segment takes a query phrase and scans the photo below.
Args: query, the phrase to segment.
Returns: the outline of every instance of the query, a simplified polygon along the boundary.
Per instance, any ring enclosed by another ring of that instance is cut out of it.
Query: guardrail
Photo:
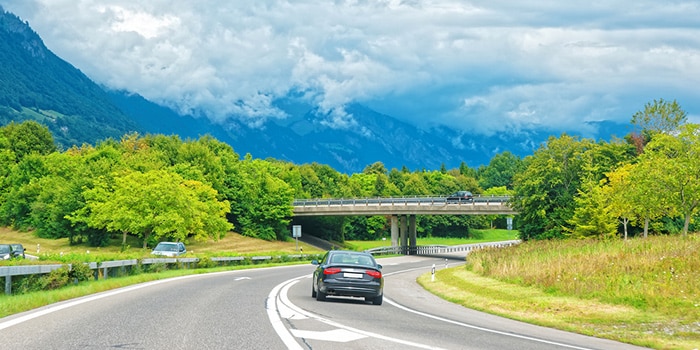
[[[97,280],[101,277],[106,280],[115,270],[119,270],[123,273],[128,269],[137,266],[149,266],[175,264],[181,267],[190,268],[203,260],[197,258],[145,258],[140,260],[135,259],[85,263],[93,272],[94,279]],[[433,245],[429,246],[405,247],[383,247],[366,250],[374,255],[399,254],[418,255],[430,255],[469,251],[486,247],[504,247],[519,244],[520,240],[450,246]],[[5,294],[12,294],[12,277],[17,276],[40,274],[47,274],[65,266],[72,268],[72,264],[49,264],[45,265],[34,265],[0,266],[0,277],[5,277]],[[234,263],[238,264],[246,262],[246,257],[240,256],[232,257],[210,257],[210,261],[220,265]],[[253,256],[248,258],[251,264],[274,260],[274,256]],[[294,259],[298,260],[314,256],[309,254],[297,254],[283,257],[277,255],[277,259]]]
[[[509,247],[521,243],[521,240],[511,240],[507,241],[479,243],[451,246],[439,245],[434,245],[410,247],[402,247],[398,246],[392,247],[382,247],[369,249],[365,251],[375,255],[381,255],[392,254],[396,255],[400,254],[405,255],[429,255],[446,254],[458,252],[467,252],[488,247],[498,247],[496,248]]]
[[[174,264],[183,268],[190,268],[194,265],[195,266],[203,259],[195,258],[145,258],[140,260],[135,259],[85,263],[93,272],[94,279],[97,280],[102,276],[103,280],[109,278],[110,274],[114,274],[118,270],[124,273],[126,269],[132,268],[136,266],[150,266]],[[71,264],[48,264],[46,265],[32,265],[0,266],[0,278],[4,277],[5,281],[5,294],[12,294],[12,277],[17,276],[40,274],[48,274],[67,265],[69,269],[73,268]],[[246,262],[246,258],[252,264],[273,260],[274,256],[253,256],[248,258],[241,256],[233,257],[213,257],[208,259],[219,265],[230,264],[234,263],[238,264]],[[313,255],[307,255],[299,254],[297,255],[289,255],[285,257],[280,256],[276,257],[280,259],[302,259]]]

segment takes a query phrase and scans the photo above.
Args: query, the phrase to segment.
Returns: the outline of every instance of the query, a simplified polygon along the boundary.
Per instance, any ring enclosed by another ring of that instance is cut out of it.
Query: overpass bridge
[[[419,251],[416,244],[416,215],[514,215],[518,214],[509,205],[510,196],[475,196],[473,200],[448,200],[443,196],[414,196],[408,197],[333,199],[298,199],[293,202],[294,210],[294,216],[363,216],[384,215],[391,216],[391,245],[406,254]]]

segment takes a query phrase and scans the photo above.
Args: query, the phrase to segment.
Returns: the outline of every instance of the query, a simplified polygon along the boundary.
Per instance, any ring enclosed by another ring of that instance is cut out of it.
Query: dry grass
[[[93,256],[101,254],[128,256],[130,259],[134,256],[146,256],[150,253],[150,249],[142,249],[139,241],[131,239],[127,242],[131,247],[123,252],[120,247],[121,237],[115,237],[112,246],[96,248],[82,244],[78,245],[70,245],[67,238],[59,239],[50,239],[38,238],[31,232],[19,232],[0,226],[0,243],[22,243],[27,250],[28,254],[38,255],[77,254],[83,254],[89,251]],[[187,247],[189,252],[187,256],[207,255],[211,256],[218,255],[252,255],[294,254],[298,253],[296,241],[283,242],[279,241],[266,241],[243,236],[236,233],[230,232],[223,238],[217,241],[197,242],[188,242]],[[321,253],[322,251],[315,247],[299,241],[298,246],[307,254]]]
[[[436,282],[431,283],[426,276],[421,277],[420,283],[433,292],[468,307],[538,324],[660,349],[700,349],[700,238],[697,234],[686,237],[654,237],[624,241],[558,241],[528,242],[516,247],[495,250],[491,249],[470,253],[467,267],[438,271]]]

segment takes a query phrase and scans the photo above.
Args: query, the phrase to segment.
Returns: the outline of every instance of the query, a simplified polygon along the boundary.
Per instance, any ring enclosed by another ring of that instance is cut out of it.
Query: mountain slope
[[[110,137],[120,138],[124,133],[141,130],[137,124],[112,104],[103,90],[80,71],[58,57],[46,48],[40,37],[24,22],[14,15],[4,11],[0,6],[0,123],[4,125],[11,121],[36,120],[48,126],[60,146],[67,147],[85,142],[93,143],[98,140]]]

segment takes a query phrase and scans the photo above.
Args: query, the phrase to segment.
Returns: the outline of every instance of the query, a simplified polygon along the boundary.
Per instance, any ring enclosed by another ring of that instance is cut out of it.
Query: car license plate
[[[344,275],[345,278],[362,278],[363,276],[363,274],[359,273],[351,273],[345,272]]]

